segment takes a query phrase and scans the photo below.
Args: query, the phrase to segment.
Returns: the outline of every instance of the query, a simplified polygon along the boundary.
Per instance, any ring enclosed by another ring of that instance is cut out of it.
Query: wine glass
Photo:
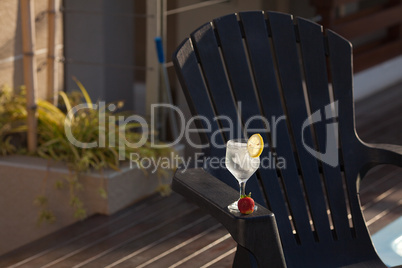
[[[242,195],[245,195],[245,187],[247,181],[251,176],[258,168],[260,164],[260,157],[251,157],[248,152],[247,145],[247,140],[239,139],[232,139],[227,142],[226,148],[226,152],[225,163],[226,167],[236,179],[238,181],[240,188],[240,199]],[[237,204],[238,200],[228,206],[228,209],[232,212],[239,212],[238,206]],[[253,210],[257,210],[257,206],[255,206]]]

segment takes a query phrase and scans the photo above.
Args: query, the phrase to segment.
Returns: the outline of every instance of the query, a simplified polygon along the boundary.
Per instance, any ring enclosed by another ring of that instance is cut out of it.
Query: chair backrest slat
[[[286,109],[287,119],[293,135],[294,148],[301,172],[301,182],[304,186],[305,194],[311,214],[312,224],[320,240],[327,241],[331,241],[331,235],[324,195],[322,187],[317,158],[311,154],[306,149],[306,145],[313,146],[313,139],[310,127],[305,127],[305,123],[309,116],[305,100],[301,67],[299,61],[297,41],[293,19],[290,15],[277,13],[268,13],[277,63],[279,76]]]
[[[356,182],[359,176],[360,170],[366,160],[365,156],[360,154],[365,151],[361,149],[361,143],[355,131],[353,92],[353,81],[352,58],[343,55],[352,55],[352,47],[351,43],[332,31],[327,30],[329,53],[329,60],[331,68],[331,72],[333,83],[334,98],[337,99],[342,107],[339,111],[339,133],[342,144],[341,151],[341,157],[345,175],[352,219],[354,235],[358,237],[368,237],[367,231],[361,209],[359,199],[357,193],[358,191]]]
[[[208,95],[206,87],[204,83],[203,76],[199,68],[197,58],[192,48],[191,40],[187,40],[182,46],[182,49],[177,56],[177,61],[181,68],[187,71],[180,76],[181,80],[188,85],[188,91],[186,95],[188,102],[191,102],[190,108],[194,114],[198,114],[202,111],[203,115],[208,118],[212,118],[216,117],[212,104]],[[210,121],[211,127],[211,132],[200,132],[203,143],[207,142],[211,140],[211,133],[219,130],[219,125],[214,121]],[[200,120],[195,122],[199,128],[204,129],[208,128],[205,121]],[[220,134],[215,137],[218,143],[223,144],[224,140]],[[219,150],[219,147],[210,147],[211,153],[218,153],[213,150]]]
[[[239,118],[233,93],[229,82],[226,77],[225,66],[224,68],[225,62],[222,62],[222,58],[219,49],[214,30],[211,24],[206,24],[195,33],[191,35],[193,42],[194,48],[197,52],[198,58],[200,62],[200,66],[203,71],[205,82],[208,87],[209,95],[217,112],[222,118],[222,120],[218,120],[222,125],[221,131],[228,129],[232,131],[239,129],[240,131],[233,133],[224,132],[226,137],[225,141],[231,138],[244,138],[242,127],[241,119]],[[253,175],[247,184],[247,190],[252,192],[255,200],[261,204],[266,205],[266,203],[257,181],[256,175]],[[201,108],[199,114],[204,115],[204,113]],[[212,118],[205,116],[210,120],[217,121]],[[230,123],[222,117],[228,118],[231,123]],[[215,140],[211,140],[212,144],[215,144]],[[235,181],[234,177],[230,178]]]
[[[286,200],[293,225],[298,239],[304,242],[313,241],[313,236],[309,222],[308,214],[304,200],[303,190],[299,181],[298,171],[293,152],[288,128],[286,123],[275,124],[284,114],[278,87],[276,80],[275,66],[268,36],[268,31],[263,14],[257,17],[252,13],[241,13],[240,16],[245,33],[246,42],[250,59],[250,64],[253,70],[256,85],[263,107],[264,116],[271,121],[272,128],[270,140],[272,144],[275,154],[286,160],[286,167],[277,171],[280,175],[284,190],[282,199]],[[278,182],[277,177],[266,176],[263,181],[270,203],[275,204],[280,201],[276,196],[278,189],[273,184]],[[271,208],[276,211],[274,207]]]
[[[185,93],[187,101],[193,115],[201,115],[208,119],[208,122],[204,120],[196,120],[195,123],[198,129],[210,129],[210,131],[200,131],[200,137],[203,144],[209,143],[212,139],[213,133],[217,134],[213,137],[217,143],[221,145],[225,143],[224,137],[223,137],[218,124],[215,120],[211,120],[216,117],[204,80],[203,75],[199,67],[197,57],[193,49],[192,41],[189,39],[182,43],[182,48],[175,57],[175,61],[178,67],[186,71],[178,73],[178,76],[182,84],[187,86]],[[214,155],[218,157],[223,157],[226,149],[218,146],[208,146],[209,151],[203,150],[210,155]],[[221,180],[232,187],[237,187],[237,183],[228,176],[220,176]]]
[[[267,136],[268,126],[259,118],[249,121],[247,121],[255,116],[261,117],[261,111],[258,104],[258,97],[254,90],[253,80],[251,76],[251,71],[248,67],[247,57],[242,37],[241,29],[236,17],[235,15],[224,17],[219,19],[219,21],[214,21],[214,25],[219,39],[222,46],[222,52],[227,68],[227,72],[231,82],[236,100],[241,103],[241,115],[243,123],[247,125],[247,129],[259,130],[264,138],[267,146],[260,157],[262,159],[266,159],[270,158],[270,149]],[[284,199],[276,172],[275,167],[262,169],[257,172],[262,181],[263,189],[270,189],[269,198],[269,206],[274,210],[279,212],[276,215],[277,220],[284,230],[283,235],[288,237],[289,241],[293,241],[296,245],[296,241],[292,233],[292,228],[289,221],[289,216],[286,208]],[[302,208],[299,213],[302,213]]]
[[[317,141],[318,151],[324,153],[327,161],[334,161],[332,166],[322,161],[321,166],[328,203],[328,207],[334,230],[335,239],[347,239],[351,237],[351,233],[349,227],[346,198],[342,182],[342,176],[339,163],[338,150],[338,127],[336,111],[330,108],[336,108],[336,100],[331,100],[327,70],[327,61],[325,55],[325,38],[322,30],[322,26],[299,18],[297,23],[299,34],[303,66],[310,107],[312,115],[320,116],[320,120],[313,124]],[[331,151],[330,145],[334,145]],[[328,119],[331,120],[328,124]]]
[[[222,117],[222,120],[218,120],[221,124],[225,138],[226,141],[233,137],[233,133],[227,132],[224,131],[226,129],[231,131],[232,126],[228,121],[230,120],[233,124],[239,124],[239,119],[237,114],[235,102],[227,79],[221,58],[214,30],[210,22],[201,27],[196,33],[191,35],[194,47],[197,52],[198,58],[200,61],[200,66],[203,72],[206,83],[208,87],[209,93],[213,102],[218,115]],[[242,134],[241,132],[239,138],[243,138]],[[225,116],[228,120],[223,120]]]

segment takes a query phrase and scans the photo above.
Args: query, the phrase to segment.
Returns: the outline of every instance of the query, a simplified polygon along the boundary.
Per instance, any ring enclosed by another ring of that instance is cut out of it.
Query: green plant
[[[144,134],[138,131],[139,123],[127,123],[124,129],[120,128],[118,122],[107,120],[100,122],[101,118],[117,118],[125,114],[112,112],[107,109],[93,109],[90,97],[82,84],[76,79],[80,92],[75,92],[68,94],[60,92],[61,99],[58,107],[44,100],[37,100],[38,136],[38,147],[35,155],[48,159],[66,162],[71,174],[62,181],[58,181],[54,187],[61,189],[67,185],[70,193],[70,204],[74,209],[74,217],[78,219],[86,218],[86,211],[83,203],[78,196],[77,192],[83,190],[80,181],[80,174],[92,170],[97,170],[102,173],[105,168],[119,169],[120,163],[119,158],[120,148],[124,152],[124,158],[129,160],[129,155],[134,152],[143,157],[156,158],[169,155],[172,149],[154,149],[148,141],[142,147],[134,148],[127,146],[121,148],[114,145],[125,145],[125,141],[132,143],[138,142]],[[25,93],[23,89],[17,94],[13,94],[9,89],[3,88],[0,92],[0,144],[2,149],[1,154],[19,153],[26,154],[24,141],[15,146],[13,139],[18,132],[22,136],[26,131],[26,108]],[[36,198],[35,202],[41,209],[38,219],[39,223],[44,221],[51,222],[55,220],[53,213],[48,208],[48,201],[45,190],[41,195]],[[70,129],[74,138],[83,143],[97,142],[106,137],[103,141],[103,146],[96,146],[92,148],[81,148],[72,144],[66,135],[65,127]],[[74,113],[67,113],[78,104],[84,104],[87,108],[78,110]],[[158,188],[162,195],[168,193],[170,188],[161,184]],[[98,192],[102,197],[107,198],[105,189],[100,185]],[[164,176],[166,171],[159,168],[157,176]],[[123,104],[120,102],[113,104],[120,109]],[[116,137],[112,140],[108,137]],[[46,183],[46,177],[43,182]]]
[[[6,86],[2,86],[0,90],[0,154],[5,155],[15,153],[17,149],[15,145],[12,143],[12,139],[21,139],[21,135],[17,135],[27,131],[26,122],[27,113],[26,110],[26,100],[24,94],[14,94],[10,88]],[[23,87],[20,92],[24,92]]]

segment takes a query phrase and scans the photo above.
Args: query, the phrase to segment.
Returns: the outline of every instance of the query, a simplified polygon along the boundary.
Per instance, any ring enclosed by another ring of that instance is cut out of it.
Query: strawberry
[[[253,199],[251,197],[251,193],[247,194],[249,195],[242,195],[239,201],[238,202],[238,207],[239,211],[243,214],[250,214],[254,211],[255,203]]]

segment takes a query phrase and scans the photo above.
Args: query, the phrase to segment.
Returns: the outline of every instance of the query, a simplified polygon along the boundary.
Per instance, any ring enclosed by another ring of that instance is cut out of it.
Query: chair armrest
[[[213,216],[227,229],[237,243],[248,250],[255,256],[260,267],[286,267],[285,262],[275,218],[273,213],[261,205],[258,206],[258,210],[249,215],[235,214],[230,213],[227,206],[239,197],[239,193],[204,170],[200,168],[192,168],[185,170],[177,170],[174,176],[172,184],[172,189],[194,202]]]
[[[365,144],[368,148],[369,149],[368,154],[370,154],[372,164],[376,165],[383,164],[390,164],[402,167],[402,146],[398,145],[388,144]]]

